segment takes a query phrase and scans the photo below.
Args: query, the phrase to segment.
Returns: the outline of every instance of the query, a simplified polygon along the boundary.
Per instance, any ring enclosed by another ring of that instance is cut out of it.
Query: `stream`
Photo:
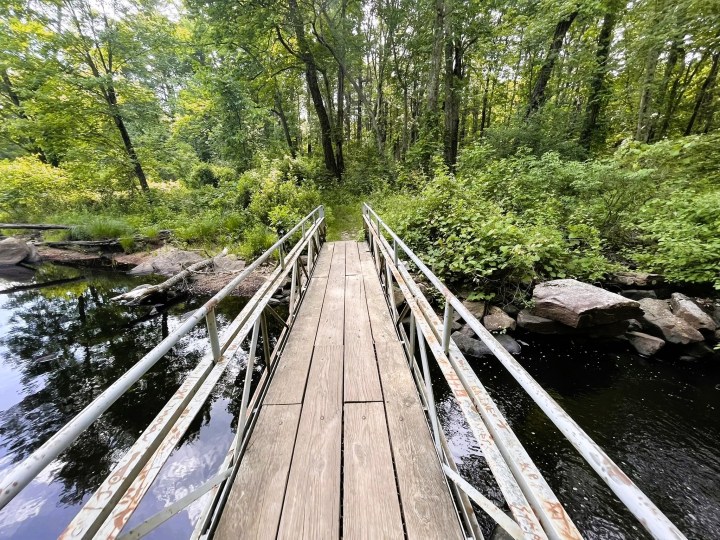
[[[526,368],[690,539],[720,539],[720,364],[715,360],[691,362],[645,359],[631,353],[625,346],[517,333],[524,346],[518,358]],[[128,307],[109,302],[110,298],[149,280],[115,272],[79,270],[44,264],[36,274],[19,269],[13,274],[0,274],[0,474],[31,453],[170,332],[206,299],[189,297],[159,312],[150,307]],[[0,513],[0,538],[43,539],[58,536],[199,360],[208,342],[204,326],[199,325]],[[646,538],[644,531],[494,358],[470,362],[585,537],[593,539]],[[243,374],[244,357],[230,368],[152,486],[128,525],[135,525],[186,494],[216,472],[233,437]],[[498,503],[501,499],[460,413],[438,373],[434,374],[439,413],[454,454],[465,477]],[[190,533],[203,503],[202,499],[158,528],[149,538],[186,538]],[[217,309],[220,330],[242,309],[245,299],[231,298]],[[5,292],[8,288],[57,281],[55,286]]]

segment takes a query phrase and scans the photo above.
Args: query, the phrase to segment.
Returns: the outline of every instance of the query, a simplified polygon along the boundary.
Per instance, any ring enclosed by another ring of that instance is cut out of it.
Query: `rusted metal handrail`
[[[203,404],[249,332],[253,331],[253,343],[257,344],[257,329],[261,327],[264,313],[270,298],[292,271],[294,281],[291,287],[302,290],[300,257],[307,247],[307,264],[310,271],[321,244],[321,231],[325,227],[323,206],[319,206],[308,215],[198,310],[186,321],[112,384],[88,406],[32,454],[8,473],[1,481],[0,508],[4,506],[96,420],[196,325],[205,318],[210,338],[210,350],[187,377],[176,393],[141,436],[63,534],[73,538],[89,538],[101,531],[101,527],[125,493],[132,493],[123,509],[125,522],[149,488],[152,481]],[[222,337],[218,336],[215,317],[215,307],[236,289],[239,284],[256,269],[266,262],[301,230],[301,235],[291,250],[282,256],[279,264],[266,282],[223,333]],[[109,531],[99,534],[104,538],[114,538],[123,528],[111,527]],[[247,411],[249,397],[244,392],[242,405]],[[297,307],[296,297],[290,307],[291,318]],[[241,433],[248,423],[242,421],[237,428]],[[254,360],[255,351],[251,348],[248,358]],[[252,371],[252,363],[249,359],[247,371]]]
[[[369,205],[363,204],[364,221],[378,270],[381,277],[383,261],[386,269],[385,288],[394,308],[394,295],[390,276],[394,277],[414,315],[411,319],[411,336],[419,326],[459,403],[507,500],[506,486],[512,496],[512,487],[502,472],[504,468],[495,463],[492,454],[493,448],[496,444],[522,491],[542,523],[545,532],[551,538],[577,537],[578,532],[548,486],[484,388],[450,337],[450,328],[453,311],[457,312],[587,462],[608,485],[628,509],[655,538],[670,539],[685,539],[683,535],[632,481],[482,325],[378,215]],[[400,249],[445,299],[444,318],[440,320],[414,282],[405,264],[399,257]],[[534,532],[526,530],[512,502],[507,501],[526,537],[533,537]],[[478,413],[483,418],[484,430],[476,423]],[[467,397],[472,403],[472,409],[464,402]],[[484,440],[484,433],[489,434],[492,441]]]

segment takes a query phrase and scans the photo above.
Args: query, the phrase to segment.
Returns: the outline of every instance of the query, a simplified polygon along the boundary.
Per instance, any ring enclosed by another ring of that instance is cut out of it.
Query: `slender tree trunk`
[[[299,55],[305,66],[305,78],[318,119],[320,130],[321,142],[326,169],[334,176],[339,179],[341,175],[337,165],[332,142],[333,136],[333,129],[323,99],[317,74],[317,66],[306,37],[304,24],[301,18],[296,0],[289,0],[289,12],[295,32],[299,50]]]
[[[715,53],[712,57],[712,62],[710,70],[702,85],[697,97],[693,110],[693,112],[685,130],[684,135],[687,136],[691,134],[695,123],[702,109],[708,107],[710,104],[712,94],[711,90],[715,83],[717,77],[720,60],[720,53]]]
[[[603,106],[606,100],[605,95],[606,80],[608,69],[607,65],[612,37],[617,18],[615,12],[609,12],[604,15],[601,29],[598,39],[596,53],[596,66],[591,80],[589,96],[579,142],[586,150],[590,149],[594,137],[600,143],[604,138],[604,133],[596,133]]]
[[[297,145],[292,136],[282,103],[282,98],[279,91],[277,88],[274,94],[275,111],[280,121],[288,148],[293,159],[297,156]]]
[[[461,44],[449,40],[446,46],[445,99],[444,112],[444,159],[447,166],[451,169],[455,167],[458,152],[459,140],[460,87],[463,76],[463,49]]]
[[[650,131],[650,120],[652,93],[657,65],[660,53],[660,47],[653,46],[648,52],[639,105],[638,120],[635,139],[639,141],[644,142],[648,142]]]
[[[437,111],[438,107],[440,83],[440,75],[442,71],[444,50],[446,35],[446,7],[445,0],[435,0],[435,16],[433,28],[433,46],[428,86],[427,103],[427,110],[430,115],[434,115]]]
[[[362,76],[358,77],[357,86],[358,99],[357,102],[357,111],[356,134],[356,140],[360,143],[362,139],[363,123],[362,113],[363,115],[362,103],[362,99],[360,99],[360,95],[363,90],[363,81]]]
[[[105,93],[107,102],[109,106],[113,120],[121,136],[125,150],[130,160],[133,167],[134,173],[138,180],[142,190],[145,192],[149,192],[149,186],[143,168],[139,159],[123,118],[120,113],[117,101],[117,96],[111,79],[107,84]]]
[[[670,80],[675,70],[681,49],[679,41],[674,41],[670,48],[662,80],[659,87],[657,97],[655,101],[657,105],[655,110],[666,109],[666,102],[670,85]],[[657,118],[653,117],[649,120],[650,124],[648,138],[648,142],[656,141],[658,130]]]
[[[553,69],[561,50],[566,35],[574,20],[575,20],[579,12],[575,11],[557,23],[551,44],[531,93],[525,116],[526,120],[543,105],[546,100],[546,89],[552,73]]]

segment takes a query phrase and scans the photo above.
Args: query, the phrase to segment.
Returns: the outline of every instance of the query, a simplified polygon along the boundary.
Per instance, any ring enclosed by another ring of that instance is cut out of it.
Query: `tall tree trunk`
[[[588,100],[579,143],[588,151],[594,139],[601,143],[604,139],[604,130],[600,133],[596,133],[601,112],[606,101],[605,94],[606,80],[608,69],[607,65],[612,37],[617,18],[615,12],[609,12],[604,15],[602,25],[597,44],[595,69],[592,76]]]
[[[657,65],[660,53],[660,48],[656,46],[652,46],[648,52],[642,86],[638,114],[638,120],[635,139],[642,142],[648,142],[650,130],[650,120],[652,93]]]
[[[297,145],[292,136],[282,102],[282,98],[279,91],[276,88],[274,95],[275,110],[274,111],[277,115],[280,121],[288,148],[293,159],[297,156]]]
[[[362,139],[363,123],[362,115],[363,113],[362,104],[362,99],[360,99],[360,95],[363,90],[363,82],[362,75],[358,77],[357,86],[357,91],[358,95],[357,106],[356,138],[359,143]]]
[[[336,160],[338,169],[341,175],[344,171],[343,138],[344,116],[345,76],[343,68],[339,66],[338,71],[337,102],[336,133]]]
[[[543,105],[546,99],[546,89],[552,73],[553,69],[561,50],[566,35],[574,20],[576,19],[578,12],[574,11],[557,23],[551,44],[536,81],[531,93],[525,116],[526,120]]]
[[[435,0],[435,17],[433,27],[433,45],[430,70],[428,85],[427,104],[427,111],[430,115],[434,115],[437,111],[438,107],[440,84],[440,75],[442,71],[444,50],[446,35],[446,7],[445,0]]]
[[[124,147],[133,167],[134,172],[143,191],[148,193],[149,187],[144,170],[138,157],[133,143],[128,132],[123,118],[119,110],[117,99],[117,95],[111,78],[107,83],[105,96],[110,109],[113,120],[121,136]]]
[[[457,159],[459,140],[460,88],[463,76],[463,49],[460,43],[449,40],[446,45],[445,84],[444,125],[444,159],[447,166],[452,170],[455,166]]]
[[[670,81],[678,63],[679,55],[683,52],[680,42],[676,40],[671,45],[662,80],[658,92],[656,100],[657,106],[656,108],[659,112],[660,108],[667,111],[668,90],[670,86]],[[657,139],[658,127],[657,121],[654,117],[650,119],[650,126],[648,136],[648,142],[652,142]]]
[[[695,123],[700,113],[703,108],[709,106],[712,94],[711,90],[717,77],[719,62],[720,64],[720,53],[715,53],[712,57],[712,62],[710,70],[702,85],[697,97],[693,110],[693,112],[685,130],[684,135],[687,136],[691,134]]]
[[[301,18],[296,0],[289,0],[289,12],[295,32],[299,50],[299,55],[305,66],[305,78],[318,119],[325,166],[332,175],[339,179],[340,173],[336,161],[332,142],[333,136],[333,130],[323,99],[318,79],[316,62],[306,38],[304,24]]]

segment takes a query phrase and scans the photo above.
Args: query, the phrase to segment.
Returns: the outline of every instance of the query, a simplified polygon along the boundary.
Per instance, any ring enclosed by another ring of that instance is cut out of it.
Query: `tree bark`
[[[277,115],[280,121],[288,148],[293,159],[297,156],[297,145],[293,138],[289,128],[289,126],[286,115],[285,115],[281,96],[279,90],[275,89],[274,98],[275,107],[274,111]]]
[[[551,44],[532,91],[525,116],[526,120],[542,106],[546,100],[546,89],[555,64],[562,48],[565,37],[568,31],[578,14],[578,11],[574,11],[557,23]]]
[[[446,48],[445,98],[444,111],[444,159],[447,166],[452,170],[455,166],[457,159],[459,139],[460,87],[463,76],[463,57],[464,51],[462,45],[456,41],[449,41]]]
[[[642,142],[648,142],[650,130],[650,123],[649,119],[653,85],[660,51],[659,47],[653,46],[648,52],[640,99],[638,114],[638,120],[635,139]]]
[[[598,142],[604,141],[604,133],[596,133],[600,116],[605,102],[606,79],[608,70],[607,66],[612,36],[617,19],[615,12],[609,12],[604,15],[601,29],[598,39],[596,53],[596,65],[591,81],[589,95],[579,143],[588,151],[594,139]]]
[[[307,41],[304,24],[301,18],[296,0],[289,0],[289,11],[299,48],[299,56],[305,66],[305,78],[318,119],[320,130],[321,142],[326,169],[334,176],[339,179],[341,175],[337,165],[332,142],[333,136],[333,129],[323,99],[317,74],[317,64]]]
[[[676,40],[671,45],[662,80],[656,101],[658,111],[661,107],[667,112],[667,108],[668,90],[670,86],[670,80],[676,68],[680,54],[684,52],[681,47],[680,43]],[[656,140],[658,131],[657,119],[651,119],[648,137],[649,142]],[[669,97],[672,98],[672,91]],[[664,123],[664,118],[662,123],[661,128]]]
[[[711,90],[717,77],[719,62],[720,64],[720,53],[715,53],[712,57],[712,62],[710,70],[702,85],[697,97],[693,110],[693,112],[685,130],[684,135],[687,136],[691,134],[695,123],[700,113],[703,108],[709,106],[710,98],[712,94]]]

